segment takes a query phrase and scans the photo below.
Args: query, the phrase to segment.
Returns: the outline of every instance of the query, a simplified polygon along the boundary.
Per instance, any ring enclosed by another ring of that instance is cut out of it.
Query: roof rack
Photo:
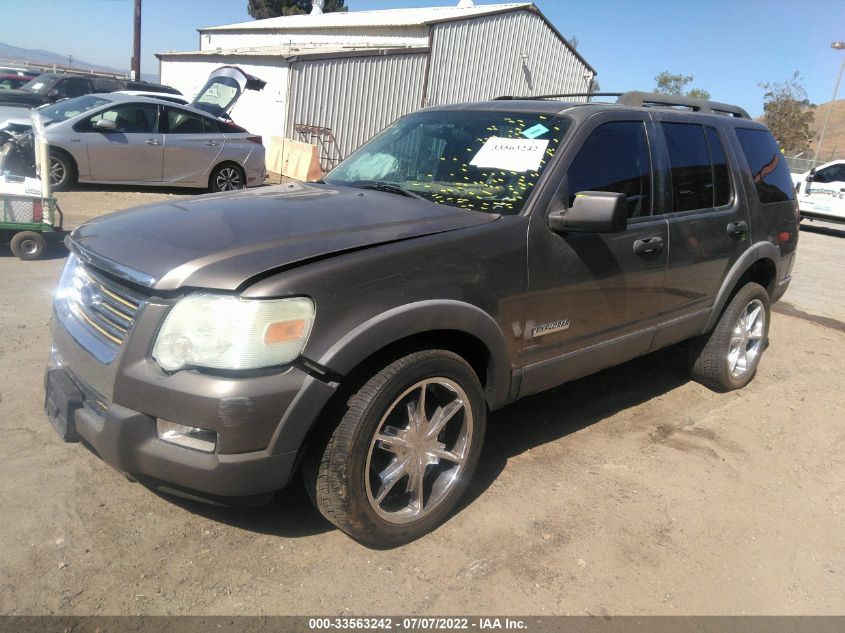
[[[532,100],[555,99],[574,97],[586,97],[589,104],[591,97],[617,97],[616,104],[640,107],[668,107],[673,108],[682,107],[687,108],[695,112],[718,114],[740,118],[751,119],[750,115],[741,107],[718,102],[681,96],[635,91],[630,91],[623,93],[611,93],[607,92],[593,93],[567,93],[533,96],[499,96],[495,100]]]

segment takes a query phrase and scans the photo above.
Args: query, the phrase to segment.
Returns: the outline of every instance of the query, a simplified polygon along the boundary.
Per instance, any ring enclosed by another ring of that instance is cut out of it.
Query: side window
[[[83,78],[74,78],[64,78],[57,82],[53,89],[58,91],[60,96],[66,98],[71,98],[84,95],[89,93],[89,85],[87,80]]]
[[[222,131],[219,124],[214,120],[208,117],[202,117],[203,121],[204,131],[206,133],[219,133]]]
[[[187,111],[171,108],[167,108],[167,132],[171,134],[202,134],[205,129],[203,121],[204,117]]]
[[[151,104],[126,104],[105,110],[88,119],[89,129],[93,129],[94,124],[101,119],[112,120],[115,124],[115,132],[125,133],[155,133],[157,128],[158,107]]]
[[[731,191],[729,171],[723,145],[716,129],[708,126],[705,130],[712,168],[714,185],[713,194],[713,207],[720,207],[729,203],[731,198]]]
[[[764,204],[788,201],[794,200],[795,196],[791,177],[785,161],[779,148],[774,138],[768,130],[744,128],[736,128],[736,134],[750,170],[760,202]]]
[[[814,176],[813,181],[819,183],[826,183],[839,182],[845,180],[845,166],[841,165],[832,165],[817,171]]]
[[[576,194],[583,191],[606,191],[626,194],[628,201],[628,217],[650,216],[652,205],[652,173],[650,155],[644,122],[635,121],[606,123],[596,128],[586,140],[567,171],[568,195],[568,206],[572,205]]]
[[[114,92],[122,89],[122,83],[116,80],[109,78],[101,78],[97,77],[92,79],[92,85],[95,92]]]
[[[695,124],[673,123],[664,122],[662,126],[666,140],[671,170],[673,205],[672,209],[677,212],[708,208],[713,206],[713,173],[703,127]]]

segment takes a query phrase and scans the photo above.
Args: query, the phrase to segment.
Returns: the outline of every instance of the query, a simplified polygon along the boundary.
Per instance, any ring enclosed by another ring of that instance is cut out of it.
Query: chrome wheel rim
[[[752,371],[762,351],[766,320],[765,308],[759,299],[754,299],[742,310],[732,331],[727,358],[728,367],[732,376],[736,378],[745,376],[748,372]]]
[[[377,515],[389,523],[402,524],[417,521],[428,515],[441,505],[459,483],[463,474],[471,447],[473,418],[467,395],[459,385],[450,379],[439,377],[420,381],[402,393],[391,405],[380,421],[368,451],[365,473],[365,486],[370,505]]]
[[[226,167],[219,171],[215,179],[216,187],[219,191],[228,191],[243,188],[241,176],[238,170],[232,167]]]
[[[21,252],[27,255],[32,255],[38,252],[38,243],[33,239],[29,238],[24,240],[20,244],[20,248]]]
[[[66,168],[63,162],[52,156],[49,161],[50,168],[49,169],[50,181],[51,185],[56,185],[62,182],[66,175]]]

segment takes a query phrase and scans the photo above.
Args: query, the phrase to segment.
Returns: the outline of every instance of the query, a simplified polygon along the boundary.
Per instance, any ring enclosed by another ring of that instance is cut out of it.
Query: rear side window
[[[713,194],[714,199],[713,204],[714,207],[720,207],[726,205],[730,202],[731,194],[729,171],[723,145],[716,129],[708,126],[705,129],[712,167],[714,185]]]
[[[794,192],[791,177],[785,161],[772,134],[765,130],[741,128],[736,128],[736,134],[743,152],[748,163],[760,202],[764,204],[794,200]]]
[[[666,141],[670,160],[673,202],[673,211],[684,211],[708,208],[713,206],[713,171],[711,167],[710,157],[703,127],[695,124],[664,123],[662,125]]]
[[[585,191],[605,191],[627,194],[628,217],[647,216],[651,214],[651,188],[652,175],[650,156],[644,123],[635,121],[606,123],[596,128],[587,139],[570,166],[567,175],[569,200],[568,206],[572,206],[576,194]]]

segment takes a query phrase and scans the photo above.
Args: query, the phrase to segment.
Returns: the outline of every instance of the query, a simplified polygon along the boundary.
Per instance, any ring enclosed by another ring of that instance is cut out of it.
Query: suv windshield
[[[440,204],[493,213],[512,214],[520,212],[544,168],[554,154],[569,125],[569,120],[553,115],[484,111],[437,110],[409,115],[401,119],[351,155],[324,179],[329,184],[378,189],[404,195],[418,196]]]
[[[89,110],[105,104],[110,103],[110,100],[95,96],[89,95],[63,100],[56,103],[39,107],[37,110],[42,117],[52,122],[56,122],[63,121]]]

